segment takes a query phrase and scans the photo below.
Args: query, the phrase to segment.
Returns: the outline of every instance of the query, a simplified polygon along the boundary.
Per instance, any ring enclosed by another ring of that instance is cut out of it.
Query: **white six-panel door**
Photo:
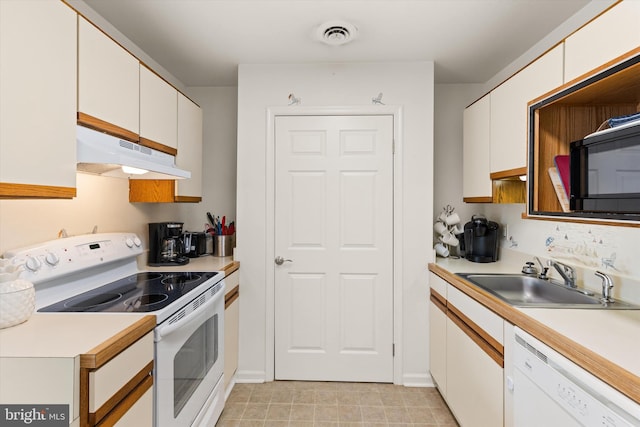
[[[277,116],[275,120],[275,255],[287,260],[275,267],[275,379],[393,382],[393,115],[382,116]]]

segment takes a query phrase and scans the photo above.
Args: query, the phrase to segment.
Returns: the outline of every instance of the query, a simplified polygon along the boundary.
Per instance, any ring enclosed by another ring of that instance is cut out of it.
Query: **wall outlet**
[[[502,233],[502,237],[506,239],[509,237],[509,228],[508,224],[504,224],[502,228],[503,232]]]

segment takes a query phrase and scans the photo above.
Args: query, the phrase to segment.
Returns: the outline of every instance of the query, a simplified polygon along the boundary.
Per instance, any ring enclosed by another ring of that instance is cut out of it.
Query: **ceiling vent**
[[[319,26],[316,32],[317,39],[326,44],[334,46],[346,44],[357,37],[358,31],[354,25],[343,21],[329,21]]]

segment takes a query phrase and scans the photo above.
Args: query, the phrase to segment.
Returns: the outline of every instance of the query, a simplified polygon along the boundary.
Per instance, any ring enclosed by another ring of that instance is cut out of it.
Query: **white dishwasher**
[[[513,382],[508,386],[513,386],[514,422],[515,427],[570,427],[574,426],[603,427],[640,426],[640,405],[633,401],[550,348],[527,333],[516,327],[515,334]]]

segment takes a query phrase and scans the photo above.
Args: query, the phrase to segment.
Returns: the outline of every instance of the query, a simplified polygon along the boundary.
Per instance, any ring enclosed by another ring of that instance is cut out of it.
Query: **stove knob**
[[[54,253],[50,252],[46,255],[45,259],[46,263],[51,266],[53,267],[57,265],[59,262],[60,261],[58,256]]]
[[[134,241],[129,237],[128,237],[125,239],[125,243],[128,248],[132,248],[134,244]]]
[[[29,256],[26,260],[25,264],[26,268],[30,271],[35,272],[40,269],[42,264],[38,258]]]
[[[142,242],[136,235],[133,240],[136,247],[141,247],[142,243]]]

